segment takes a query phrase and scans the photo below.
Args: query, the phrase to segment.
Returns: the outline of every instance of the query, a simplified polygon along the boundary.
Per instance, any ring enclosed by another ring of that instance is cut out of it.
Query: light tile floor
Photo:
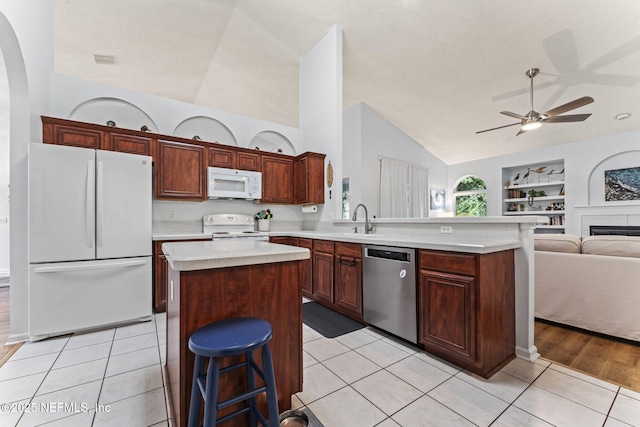
[[[293,408],[308,407],[326,427],[459,426],[490,426],[503,427],[526,426],[603,426],[607,427],[640,426],[640,394],[542,360],[531,363],[516,359],[489,380],[484,380],[372,328],[367,328],[333,339],[328,339],[303,325],[304,357],[304,390],[292,398]],[[168,426],[165,383],[161,367],[164,360],[164,315],[157,315],[154,321],[91,333],[24,344],[0,370],[0,403],[6,403],[0,409],[0,426],[117,426],[121,427]]]

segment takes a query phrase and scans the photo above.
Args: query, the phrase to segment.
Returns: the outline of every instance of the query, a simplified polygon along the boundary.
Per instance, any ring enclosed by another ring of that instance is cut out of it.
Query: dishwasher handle
[[[392,261],[405,262],[411,262],[411,254],[408,252],[383,249],[366,248],[366,252],[365,257],[372,258],[384,259]]]

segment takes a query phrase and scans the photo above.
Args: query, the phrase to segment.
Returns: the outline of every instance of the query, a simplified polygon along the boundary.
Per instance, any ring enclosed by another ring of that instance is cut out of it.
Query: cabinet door
[[[335,267],[336,271],[335,280],[335,303],[338,308],[345,310],[347,314],[359,319],[361,319],[363,314],[362,307],[362,262],[360,245],[350,245],[357,249],[357,253],[344,252],[340,249],[346,244],[336,243]]]
[[[313,240],[313,246],[312,259],[313,267],[313,295],[315,299],[331,304],[335,301],[333,292],[334,286],[334,243],[330,241],[320,240]]]
[[[293,179],[293,159],[288,158],[262,155],[262,203],[283,203],[294,204]]]
[[[104,132],[93,129],[86,129],[81,127],[71,126],[49,123],[43,123],[43,142],[46,143],[96,149],[109,149]]]
[[[151,138],[141,137],[116,133],[111,133],[109,138],[110,142],[110,145],[109,149],[115,151],[151,156]]]
[[[419,306],[420,313],[419,328],[420,341],[424,344],[427,351],[432,350],[436,353],[445,353],[467,361],[475,362],[475,313],[474,278],[470,277],[438,272],[427,270],[421,270]]]
[[[313,293],[313,281],[312,258],[301,261],[300,266],[300,279],[302,286],[303,295],[311,297]],[[298,246],[301,247],[306,248],[312,251],[312,239],[300,238],[298,241]]]
[[[161,247],[163,242],[157,240],[154,244],[154,291],[154,309],[156,313],[163,312],[166,310],[167,296],[167,281],[168,263]]]
[[[201,146],[162,140],[158,140],[156,191],[156,198],[202,201],[206,199],[206,173],[205,148]]]
[[[300,204],[324,204],[324,159],[325,155],[314,153],[308,153],[299,157],[297,161],[297,165],[296,180],[297,198],[296,202]]]
[[[236,156],[237,160],[237,169],[244,170],[257,171],[261,171],[261,155],[257,153],[238,152]]]
[[[209,147],[209,166],[216,167],[236,169],[236,153],[233,148],[229,148],[215,147],[217,148]]]

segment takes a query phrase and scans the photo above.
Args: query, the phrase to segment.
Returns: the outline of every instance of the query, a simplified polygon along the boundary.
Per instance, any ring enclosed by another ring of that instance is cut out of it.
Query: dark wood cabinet
[[[357,320],[361,320],[363,315],[362,304],[362,248],[361,244],[335,242],[335,273],[334,294],[336,310]]]
[[[304,260],[300,262],[300,279],[302,286],[302,291],[304,296],[308,297],[312,297],[313,291],[313,276],[312,259],[310,258]],[[298,246],[309,249],[312,254],[313,247],[313,240],[306,238],[298,238]]]
[[[203,141],[198,141],[172,136],[96,124],[42,116],[44,143],[55,144],[147,155],[152,156],[154,163],[154,198],[159,199],[189,201],[202,201],[206,200],[207,166],[263,172],[262,202],[284,204],[324,204],[324,154],[307,152],[295,157],[274,153],[265,153],[255,150]]]
[[[294,163],[293,158],[289,158],[282,156],[262,155],[262,203],[277,203],[294,204],[294,199],[293,173]]]
[[[206,200],[206,174],[205,147],[198,145],[162,140],[158,140],[157,144],[156,193],[156,199],[172,199],[202,201]]]
[[[110,142],[109,150],[149,156],[152,156],[152,138],[148,138],[118,133],[110,133],[109,138],[109,144]]]
[[[419,305],[421,309],[421,342],[430,347],[436,347],[444,349],[453,354],[471,361],[475,361],[475,332],[475,311],[473,294],[475,278],[425,270],[421,270],[420,277],[420,298]]]
[[[166,311],[167,297],[167,282],[168,262],[162,250],[163,241],[155,241],[153,247],[153,297],[154,311],[157,313]]]
[[[301,155],[297,158],[296,167],[296,202],[299,204],[324,204],[324,163],[325,155],[323,154],[309,152]]]
[[[332,241],[318,240],[313,240],[312,262],[313,268],[313,290],[312,294],[314,299],[328,304],[333,306],[334,300],[334,244]]]
[[[452,252],[420,250],[419,300],[418,307],[419,340],[426,350],[486,378],[491,376],[515,357],[515,281],[514,250],[485,254],[464,254]]]
[[[262,171],[261,154],[257,153],[253,153],[238,151],[237,156],[237,169],[243,170],[256,171]]]
[[[64,120],[48,118],[43,118],[43,142],[51,144],[64,145],[86,148],[108,150],[108,142],[106,137],[104,131],[98,128],[79,128],[73,125],[73,122],[69,122]]]
[[[210,147],[209,149],[208,160],[209,158],[208,166],[235,169],[237,165],[236,160],[236,149],[229,147],[230,148],[218,147]]]

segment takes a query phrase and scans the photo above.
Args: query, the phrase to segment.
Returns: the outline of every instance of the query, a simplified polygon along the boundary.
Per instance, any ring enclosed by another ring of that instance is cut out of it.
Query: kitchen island
[[[208,323],[226,318],[246,316],[262,318],[270,323],[273,329],[273,337],[270,344],[274,362],[279,408],[281,412],[291,408],[291,395],[302,390],[302,294],[299,276],[299,262],[310,257],[308,249],[251,240],[208,241],[164,243],[162,249],[169,263],[167,290],[167,352],[166,369],[172,420],[174,426],[187,426],[187,421],[194,356],[188,349],[189,336],[198,328]],[[221,399],[227,398],[243,389],[246,379],[239,371],[232,371],[221,379]],[[224,425],[246,425],[246,421],[239,417]],[[222,366],[231,364],[233,360],[224,361]]]

